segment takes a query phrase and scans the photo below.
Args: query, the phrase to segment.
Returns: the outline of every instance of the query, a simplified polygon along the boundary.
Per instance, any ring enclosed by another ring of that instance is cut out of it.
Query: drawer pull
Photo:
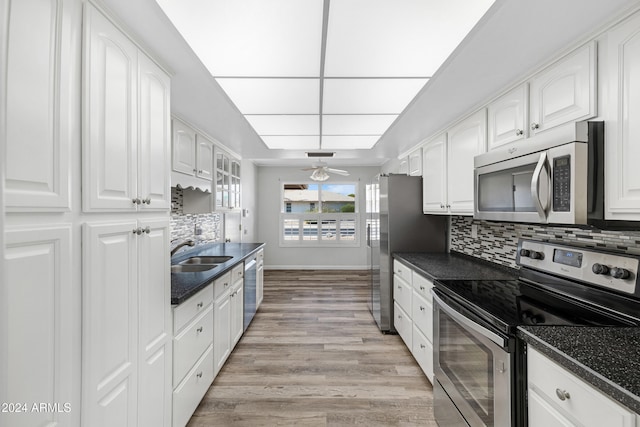
[[[229,283],[225,282],[224,285],[224,287],[226,287],[230,284]]]
[[[203,331],[203,327],[201,326],[195,330],[199,333],[201,333]]]
[[[556,390],[556,394],[558,398],[562,401],[564,401],[568,399],[570,399],[570,394],[566,390],[562,390],[558,388]]]
[[[425,307],[421,306],[420,307],[420,311],[425,311]]]
[[[197,379],[198,378],[202,378],[202,374],[203,375],[202,371],[196,374]]]
[[[402,316],[400,315],[398,315],[398,319],[402,319]]]
[[[198,309],[203,307],[203,302],[199,302],[198,304],[197,302],[197,307]]]
[[[420,290],[423,291],[425,291],[425,287],[424,286],[420,286]]]
[[[427,348],[426,347],[424,344],[420,344],[420,348],[423,349]]]

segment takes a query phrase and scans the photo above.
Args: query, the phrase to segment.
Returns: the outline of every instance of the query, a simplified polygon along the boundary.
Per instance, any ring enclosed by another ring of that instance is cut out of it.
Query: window
[[[286,183],[282,185],[281,220],[281,246],[357,246],[359,243],[357,203],[357,183]]]

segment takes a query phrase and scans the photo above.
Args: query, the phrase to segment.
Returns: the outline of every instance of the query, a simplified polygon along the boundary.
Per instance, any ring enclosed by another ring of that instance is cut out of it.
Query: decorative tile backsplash
[[[216,242],[221,241],[222,237],[222,219],[220,213],[194,214],[187,214],[183,213],[183,190],[178,188],[172,187],[171,212],[171,218],[170,222],[171,232],[171,240],[180,239],[186,239],[190,238],[195,240],[196,244]],[[201,234],[195,235],[196,227],[201,230]]]
[[[474,220],[470,217],[460,216],[452,216],[450,229],[451,241],[450,249],[500,264],[517,268],[515,263],[517,244],[519,238],[560,242],[585,246],[621,250],[634,254],[640,255],[640,231],[614,231],[528,224],[490,222],[486,221]],[[477,225],[477,238],[472,238],[472,225]]]

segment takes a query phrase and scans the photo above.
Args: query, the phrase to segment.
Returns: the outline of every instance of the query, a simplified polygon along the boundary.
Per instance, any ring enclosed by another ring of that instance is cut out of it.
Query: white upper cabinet
[[[422,149],[418,148],[409,154],[408,159],[408,175],[413,176],[422,176]]]
[[[486,151],[486,110],[482,109],[450,129],[448,133],[447,156],[447,203],[450,213],[467,215],[473,214],[474,198],[474,157]]]
[[[197,135],[196,138],[197,145],[196,154],[196,159],[197,167],[196,176],[212,182],[214,171],[214,143],[201,135]]]
[[[566,123],[595,117],[597,113],[596,92],[596,45],[594,41],[575,51],[535,76],[530,81],[530,122],[529,126],[532,135],[536,134]]]
[[[214,172],[214,142],[202,135],[185,123],[175,118],[173,120],[172,165],[172,186],[193,187],[198,188],[203,191],[211,192]],[[211,211],[211,206],[207,211]]]
[[[488,105],[488,150],[494,149],[503,145],[524,139],[527,135],[528,121],[528,88],[525,83],[512,90],[495,101]]]
[[[11,2],[8,33],[6,78],[7,82],[6,105],[6,153],[1,157],[5,164],[5,189],[7,210],[16,212],[27,211],[57,211],[70,209],[70,148],[72,140],[77,138],[74,117],[77,73],[71,60],[62,60],[78,56],[76,44],[72,37],[74,21],[68,16],[74,16],[76,4],[66,1],[19,0]]]
[[[85,8],[84,104],[83,131],[83,207],[85,211],[135,211],[139,209],[166,210],[170,203],[170,192],[168,176],[169,77],[140,52],[134,43],[89,2]]]
[[[446,165],[447,135],[444,133],[429,141],[422,147],[423,159],[423,209],[424,213],[447,213],[446,176]]]
[[[140,207],[145,210],[162,210],[170,208],[170,153],[170,77],[144,54],[139,53],[138,58],[139,80],[139,156],[138,193],[142,200]]]
[[[241,203],[241,166],[240,161],[232,157],[222,150],[217,150],[215,156],[216,160],[215,165],[216,176],[215,189],[215,206],[217,210],[227,210],[240,209]]]
[[[605,165],[607,190],[605,193],[606,219],[629,220],[640,220],[640,169],[637,164],[640,157],[640,98],[637,91],[640,86],[640,13],[637,13],[607,34],[608,44],[607,69],[609,96],[607,107],[606,142],[605,149],[606,167]]]
[[[190,175],[194,175],[197,171],[196,162],[196,153],[195,149],[196,143],[196,131],[185,125],[185,124],[178,120],[174,119],[172,123],[173,125],[172,162],[172,167],[174,171]]]

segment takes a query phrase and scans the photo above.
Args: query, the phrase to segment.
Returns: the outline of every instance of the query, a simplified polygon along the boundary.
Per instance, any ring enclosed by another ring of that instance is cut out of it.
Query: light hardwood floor
[[[359,271],[266,271],[265,275],[264,300],[252,323],[209,390],[189,423],[188,427],[217,426],[339,426],[356,424],[370,426],[434,426],[432,387],[398,335],[381,335],[367,308],[367,273]]]

